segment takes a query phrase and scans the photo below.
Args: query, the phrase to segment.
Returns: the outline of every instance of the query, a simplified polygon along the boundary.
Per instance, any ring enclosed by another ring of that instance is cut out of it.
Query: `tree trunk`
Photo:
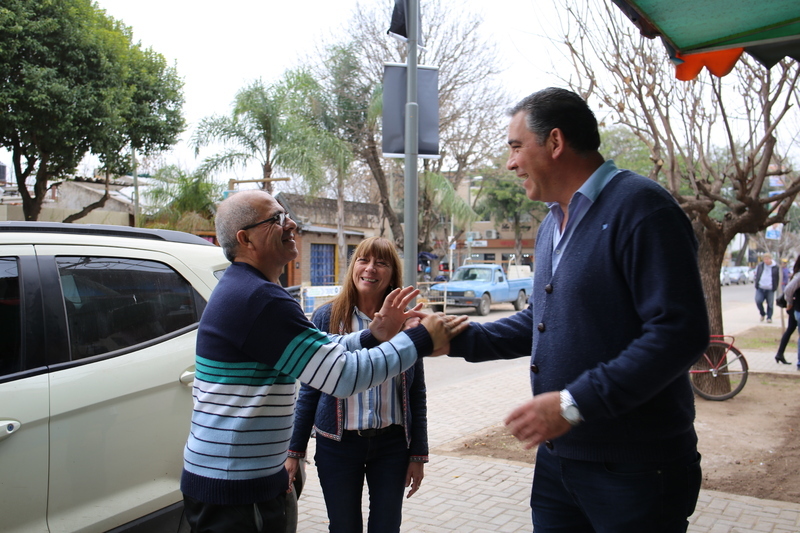
[[[337,215],[336,219],[337,225],[337,240],[339,271],[339,284],[343,286],[346,280],[345,279],[347,271],[347,253],[346,242],[344,232],[344,214],[345,210],[344,187],[344,176],[340,174],[337,178],[336,191],[337,189]]]
[[[262,165],[262,177],[265,181],[261,185],[262,189],[271,195],[273,195],[273,186],[272,181],[268,181],[271,177],[271,173],[272,169],[268,162]]]
[[[728,241],[722,238],[722,231],[714,231],[702,226],[695,222],[695,233],[699,240],[698,260],[708,313],[711,335],[723,335],[724,331],[721,304],[721,287],[719,275]],[[709,374],[692,374],[692,380],[704,390],[713,390],[720,395],[731,391],[730,379],[724,368],[716,378]],[[716,365],[720,358],[726,357],[727,350],[720,347],[705,350],[705,357],[701,357],[693,367],[707,369],[712,364]],[[704,380],[706,383],[697,383]]]
[[[97,201],[86,206],[80,211],[65,218],[62,222],[67,223],[71,223],[84,217],[94,210],[103,207],[110,195],[109,190],[109,171],[107,170],[105,174],[105,191],[103,196]]]
[[[396,246],[400,249],[404,249],[404,235],[403,228],[392,206],[385,174],[381,165],[376,142],[374,137],[370,136],[366,147],[362,152],[362,156],[367,163],[378,187],[380,195],[380,203],[382,206],[384,215],[388,220]]]
[[[710,231],[706,228],[701,226],[699,222],[693,222],[699,244],[698,255],[698,264],[702,281],[708,313],[711,334],[720,335],[724,333],[721,304],[721,291],[719,274],[725,254],[726,243],[718,232]]]

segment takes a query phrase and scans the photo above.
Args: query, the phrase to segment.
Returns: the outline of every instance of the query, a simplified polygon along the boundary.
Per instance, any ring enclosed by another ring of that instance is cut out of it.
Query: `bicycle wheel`
[[[692,388],[697,395],[708,400],[723,401],[733,397],[741,391],[745,385],[748,375],[748,365],[742,353],[734,346],[721,340],[712,340],[700,360],[689,371]]]

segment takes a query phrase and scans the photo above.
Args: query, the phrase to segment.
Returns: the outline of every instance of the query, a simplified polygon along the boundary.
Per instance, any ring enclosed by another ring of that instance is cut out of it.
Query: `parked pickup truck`
[[[456,269],[451,281],[432,285],[429,291],[428,296],[431,308],[435,311],[441,311],[446,303],[448,307],[475,307],[478,315],[484,316],[488,314],[492,303],[513,302],[516,310],[520,310],[524,308],[533,288],[533,279],[529,277],[522,277],[518,279],[509,279],[501,265],[493,264],[475,264],[462,266]]]

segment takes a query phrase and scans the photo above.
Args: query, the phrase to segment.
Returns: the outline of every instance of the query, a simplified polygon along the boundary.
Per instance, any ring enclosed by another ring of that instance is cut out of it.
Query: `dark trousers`
[[[777,354],[778,359],[784,358],[784,353],[787,345],[790,340],[792,335],[797,328],[798,324],[793,310],[789,310],[787,313],[788,317],[787,327],[781,339]],[[798,364],[800,364],[800,360],[798,360]]]
[[[243,505],[220,505],[204,503],[184,495],[184,515],[191,528],[192,533],[285,533],[286,527],[286,520],[285,507],[286,493],[281,493],[274,499],[269,501]]]
[[[361,533],[363,529],[361,503],[365,476],[369,487],[369,504],[368,533],[388,533],[399,532],[402,519],[402,503],[405,490],[405,482],[409,461],[409,454],[402,426],[394,426],[393,431],[374,437],[362,437],[351,431],[345,431],[340,442],[320,436],[317,437],[315,460],[330,522],[328,530],[332,533]]]
[[[685,532],[688,527],[687,519],[694,511],[701,484],[700,456],[695,452],[685,459],[668,463],[610,463],[579,461],[560,458],[552,454],[541,446],[537,452],[531,500],[533,528],[536,533],[626,533]]]

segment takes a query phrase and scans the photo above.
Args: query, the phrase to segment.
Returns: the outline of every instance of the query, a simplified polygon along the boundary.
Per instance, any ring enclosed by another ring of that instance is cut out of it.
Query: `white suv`
[[[220,249],[195,236],[178,232],[121,227],[48,223],[0,222],[0,513],[3,532],[28,532],[177,531],[183,502],[179,489],[183,450],[189,427],[197,324],[212,290],[228,263]]]

